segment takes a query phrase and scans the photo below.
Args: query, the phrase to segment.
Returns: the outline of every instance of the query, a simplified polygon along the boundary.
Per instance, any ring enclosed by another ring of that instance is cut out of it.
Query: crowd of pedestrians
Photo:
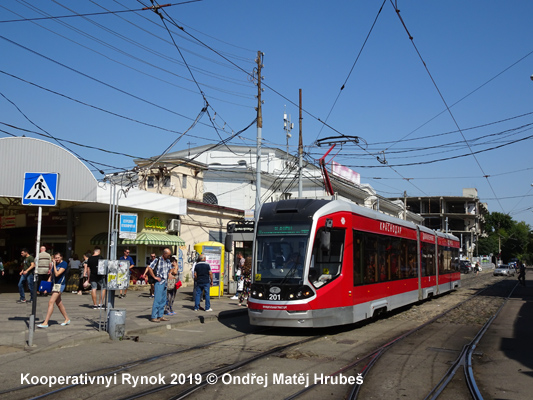
[[[81,295],[89,291],[93,309],[101,309],[106,307],[107,278],[100,246],[95,246],[92,252],[85,252],[81,261],[76,253],[68,262],[64,260],[62,252],[56,252],[52,257],[45,246],[41,246],[37,261],[25,247],[21,251],[21,263],[18,286],[20,297],[17,303],[33,302],[34,284],[38,285],[37,295],[50,296],[45,319],[38,327],[44,329],[48,328],[55,304],[64,318],[60,326],[68,326],[71,322],[61,297],[68,284],[73,294]],[[169,321],[168,317],[176,314],[173,307],[177,291],[181,285],[177,259],[173,257],[170,248],[164,248],[159,258],[155,253],[151,253],[149,262],[142,277],[150,283],[150,297],[153,301],[150,319],[153,322]],[[210,294],[214,276],[205,254],[200,254],[193,265],[191,274],[194,280],[193,299],[193,311],[201,310],[201,301],[205,302],[203,311],[212,312]],[[245,259],[241,252],[237,253],[235,268],[236,272],[235,277],[238,283],[237,292],[231,299],[239,300],[239,305],[245,305],[250,291],[251,281],[251,257]],[[135,266],[129,250],[125,249],[122,259],[129,262],[130,269]],[[117,297],[126,298],[127,290],[121,290]],[[0,277],[4,275],[4,267],[0,258]],[[30,293],[30,299],[26,299],[26,285]],[[76,282],[68,281],[75,275]]]

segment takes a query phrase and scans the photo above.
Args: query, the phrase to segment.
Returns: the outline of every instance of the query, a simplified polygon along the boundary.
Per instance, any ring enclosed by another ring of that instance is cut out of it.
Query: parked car
[[[462,273],[467,274],[473,271],[473,269],[470,261],[466,260],[460,260],[459,263],[459,271]]]
[[[494,276],[514,276],[515,274],[515,269],[512,267],[506,264],[502,264],[495,268],[495,269],[493,273]]]

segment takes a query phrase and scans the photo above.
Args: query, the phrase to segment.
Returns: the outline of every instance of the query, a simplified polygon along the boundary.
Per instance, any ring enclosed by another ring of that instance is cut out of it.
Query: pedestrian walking
[[[519,271],[518,280],[521,285],[525,286],[525,264],[521,263],[520,262]]]
[[[479,262],[476,262],[475,265],[474,269],[475,273],[476,277],[477,276],[480,270],[480,266]]]
[[[54,307],[54,303],[56,304],[59,310],[65,319],[61,326],[65,326],[70,324],[70,319],[62,302],[61,295],[65,289],[67,277],[67,262],[63,261],[62,253],[57,252],[54,256],[54,264],[52,268],[51,275],[49,279],[53,283],[52,291],[48,306],[46,317],[42,324],[37,325],[38,328],[49,328],[49,321],[52,315]]]
[[[21,256],[23,257],[23,261],[21,265],[20,279],[18,285],[19,290],[20,298],[16,303],[26,303],[24,283],[27,282],[27,285],[30,291],[30,302],[33,301],[34,273],[35,266],[34,257],[30,255],[27,249],[23,248],[21,251]]]
[[[89,268],[89,278],[91,285],[91,295],[94,309],[105,307],[106,279],[106,275],[98,275],[98,268],[100,257],[101,250],[99,246],[95,246],[93,253],[88,259],[87,264]],[[101,297],[97,298],[97,289],[100,289],[100,296]]]
[[[205,293],[205,311],[209,312],[213,311],[210,305],[210,288],[213,284],[213,277],[210,265],[206,261],[206,256],[202,253],[199,258],[199,262],[197,262],[194,268],[194,279],[196,283],[195,299],[194,312],[199,310],[202,291],[206,292]]]
[[[238,252],[236,256],[237,259],[235,265],[236,265],[235,270],[236,268],[235,275],[235,280],[237,281],[237,285],[236,294],[230,299],[234,300],[238,300],[244,288],[244,278],[242,272],[245,262],[245,260],[241,252]]]
[[[150,260],[143,274],[146,283],[150,284],[150,298],[154,298],[154,288],[155,280],[150,276],[148,271],[150,267],[150,265],[156,258],[156,254],[151,252],[150,256]]]
[[[171,274],[169,276],[167,284],[167,302],[165,306],[165,310],[164,314],[167,315],[172,316],[176,314],[173,310],[173,306],[177,291],[176,285],[177,281],[178,271],[178,262],[176,258],[172,256],[171,260],[172,266]]]
[[[243,290],[240,295],[239,298],[239,304],[240,306],[244,306],[244,300],[248,300],[249,295],[251,290],[251,270],[252,262],[251,257],[247,257],[243,268],[243,275],[244,281]]]

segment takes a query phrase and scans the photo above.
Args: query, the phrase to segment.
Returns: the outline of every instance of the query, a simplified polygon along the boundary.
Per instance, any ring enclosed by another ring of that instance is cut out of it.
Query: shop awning
[[[168,246],[184,246],[185,242],[178,236],[165,233],[146,232],[142,232],[137,234],[137,239],[122,239],[122,244],[138,245],[140,244],[145,245]]]
[[[144,245],[167,246],[184,246],[185,242],[178,236],[165,233],[149,232],[142,232],[137,234],[137,239],[119,239],[119,245]],[[90,243],[93,245],[107,245],[108,235],[106,231],[92,237]]]
[[[108,232],[102,232],[98,234],[97,234],[91,238],[90,243],[92,245],[107,245],[108,241]],[[120,244],[120,241],[123,239],[120,239],[119,242]]]

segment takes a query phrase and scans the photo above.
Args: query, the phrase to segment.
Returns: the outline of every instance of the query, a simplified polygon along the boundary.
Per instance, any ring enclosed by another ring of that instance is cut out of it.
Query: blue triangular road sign
[[[55,206],[57,202],[58,173],[25,173],[24,182],[24,186],[22,200],[22,205],[47,206]]]

